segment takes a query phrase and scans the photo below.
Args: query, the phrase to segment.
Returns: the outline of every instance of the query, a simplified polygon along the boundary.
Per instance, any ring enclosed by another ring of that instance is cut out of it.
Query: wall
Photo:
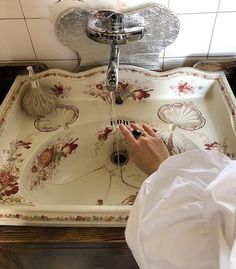
[[[180,32],[178,37],[174,43],[168,47],[160,56],[160,61],[164,70],[180,66],[190,66],[194,63],[208,58],[223,57],[235,57],[236,53],[236,36],[234,26],[236,23],[236,0],[160,0],[160,3],[164,4],[177,13],[180,20]],[[57,0],[0,0],[0,64],[7,61],[35,61],[44,62],[50,68],[57,67],[72,71],[76,67],[77,61],[77,56],[73,51],[63,45],[56,39],[53,26],[49,20],[48,5]]]

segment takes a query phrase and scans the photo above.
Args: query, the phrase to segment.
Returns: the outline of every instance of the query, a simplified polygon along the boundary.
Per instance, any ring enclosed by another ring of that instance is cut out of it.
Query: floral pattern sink
[[[111,95],[105,89],[106,67],[101,67],[76,74],[60,70],[48,70],[37,75],[42,85],[51,89],[60,101],[57,109],[45,117],[34,118],[26,114],[21,108],[21,99],[28,86],[27,76],[18,76],[0,108],[0,225],[52,225],[125,226],[130,210],[145,176],[128,159],[128,145],[115,125],[121,123],[128,125],[132,122],[150,124],[164,140],[171,154],[177,154],[190,149],[199,148],[224,152],[231,158],[235,158],[236,150],[236,102],[229,85],[223,73],[210,73],[188,68],[182,68],[160,73],[132,66],[121,66],[118,93],[124,103],[111,106]],[[125,160],[119,167],[112,155],[117,149],[117,140],[119,151],[124,152]]]

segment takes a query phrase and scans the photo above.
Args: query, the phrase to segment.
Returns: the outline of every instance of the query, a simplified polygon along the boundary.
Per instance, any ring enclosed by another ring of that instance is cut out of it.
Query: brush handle
[[[40,85],[37,79],[36,79],[34,71],[32,66],[28,66],[27,69],[29,73],[29,78],[31,85],[32,88],[38,88]]]

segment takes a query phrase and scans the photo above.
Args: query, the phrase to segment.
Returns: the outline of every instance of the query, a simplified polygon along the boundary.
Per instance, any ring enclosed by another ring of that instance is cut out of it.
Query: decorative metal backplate
[[[176,15],[166,7],[159,5],[147,7],[134,11],[135,12],[124,13],[124,23],[125,28],[128,28],[136,26],[142,26],[146,28],[146,32],[144,36],[141,40],[133,42],[120,46],[121,50],[120,57],[120,62],[124,64],[131,64],[155,70],[159,70],[159,60],[158,62],[159,53],[166,47],[174,42],[179,32],[179,21]],[[100,65],[107,64],[109,57],[110,46],[105,44],[100,44],[88,38],[86,32],[87,21],[93,17],[97,10],[87,9],[82,9],[77,7],[68,10],[59,16],[56,23],[56,32],[57,36],[61,42],[78,53],[81,61],[81,66]]]

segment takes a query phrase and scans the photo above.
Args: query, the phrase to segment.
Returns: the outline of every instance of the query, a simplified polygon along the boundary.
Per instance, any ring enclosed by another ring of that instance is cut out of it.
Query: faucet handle
[[[101,10],[97,11],[94,15],[94,18],[97,19],[104,21],[105,20],[109,17],[114,13],[114,11],[108,10]]]
[[[144,26],[133,26],[125,29],[125,21],[126,19],[125,14],[120,13],[109,10],[99,10],[88,19],[86,31],[89,38],[99,43],[112,44],[120,45],[125,44],[129,41],[135,41],[139,40],[143,37],[146,30]]]
[[[108,27],[108,31],[112,32],[113,33],[117,33],[121,32],[124,28],[124,15],[121,13],[114,13],[110,15],[109,20]]]
[[[106,27],[106,31],[112,33],[118,33],[124,29],[123,20],[124,22],[124,15],[121,13],[116,12],[109,10],[99,10],[94,16],[95,19],[98,24],[101,24],[102,28]]]

